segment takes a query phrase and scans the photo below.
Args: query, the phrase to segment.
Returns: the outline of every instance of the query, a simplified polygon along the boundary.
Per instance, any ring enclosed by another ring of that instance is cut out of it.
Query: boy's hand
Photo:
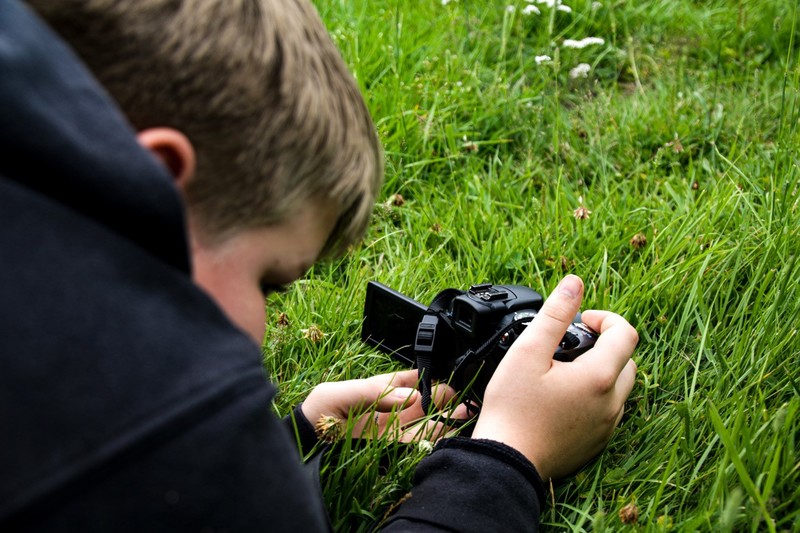
[[[407,442],[420,439],[435,440],[445,435],[451,429],[440,422],[419,421],[425,417],[421,404],[421,395],[416,389],[418,378],[418,370],[408,370],[395,373],[379,375],[365,379],[323,383],[315,387],[301,406],[304,415],[313,425],[323,416],[331,416],[346,422],[354,418],[352,436],[368,438],[381,436],[387,434],[391,439]],[[434,404],[444,409],[455,394],[452,388],[441,385],[434,388]],[[466,409],[460,405],[451,415],[455,418],[466,418]]]
[[[632,326],[621,316],[605,311],[587,311],[582,314],[583,322],[601,334],[594,347],[571,362],[562,362],[552,359],[556,348],[568,326],[579,309],[583,292],[583,284],[579,277],[570,275],[565,278],[545,303],[535,319],[511,347],[493,376],[486,390],[482,409],[473,434],[473,438],[487,438],[508,444],[522,453],[533,463],[544,480],[563,477],[575,472],[604,448],[623,414],[624,403],[633,387],[636,365],[630,357],[638,341],[638,335]]]

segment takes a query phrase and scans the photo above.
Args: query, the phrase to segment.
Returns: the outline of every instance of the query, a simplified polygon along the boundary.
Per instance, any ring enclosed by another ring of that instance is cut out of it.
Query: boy
[[[3,314],[2,432],[15,459],[4,462],[0,514],[2,529],[279,529],[314,530],[326,528],[321,502],[300,467],[288,434],[266,408],[275,390],[264,382],[256,343],[263,337],[264,293],[297,277],[320,255],[339,252],[362,233],[381,178],[380,150],[364,104],[312,8],[303,2],[166,1],[98,2],[44,2],[35,6],[83,57],[138,131],[137,138],[168,169],[187,209],[189,243],[184,242],[181,207],[159,168],[132,144],[133,136],[69,54],[14,1],[0,6],[3,71],[0,93],[12,103],[4,109],[2,219],[3,287],[9,287],[11,313]],[[620,316],[586,311],[584,321],[602,333],[596,348],[570,365],[552,361],[553,350],[580,304],[582,283],[568,276],[492,378],[472,439],[447,439],[419,466],[412,498],[401,506],[386,528],[485,530],[532,528],[544,490],[534,466],[545,479],[565,476],[602,449],[617,422],[633,382],[635,333]],[[302,405],[302,414],[312,422],[322,414],[346,415],[351,407],[383,397],[379,410],[398,405],[413,413],[419,409],[414,377],[405,375],[319,386]],[[214,302],[188,282],[190,244],[193,279]],[[386,396],[387,385],[398,386],[397,394]]]

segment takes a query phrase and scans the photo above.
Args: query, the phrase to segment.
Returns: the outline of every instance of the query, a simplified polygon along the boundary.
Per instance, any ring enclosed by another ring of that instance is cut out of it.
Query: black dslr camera
[[[437,295],[429,307],[376,282],[368,282],[362,330],[362,340],[409,365],[419,368],[424,409],[429,408],[431,382],[435,380],[449,383],[455,390],[465,392],[464,401],[475,410],[479,407],[488,382],[508,349],[541,308],[544,301],[540,294],[525,286],[484,284],[471,286],[469,290],[447,289]],[[597,333],[581,323],[579,313],[558,345],[554,358],[563,361],[570,361],[592,347],[597,339]]]

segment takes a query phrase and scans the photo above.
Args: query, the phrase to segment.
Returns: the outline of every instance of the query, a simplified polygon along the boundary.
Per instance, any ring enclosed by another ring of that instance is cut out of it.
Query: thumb
[[[550,365],[553,356],[563,336],[579,309],[582,299],[584,286],[582,280],[574,275],[568,275],[559,284],[555,291],[549,296],[536,316],[512,346],[514,353],[520,351],[533,362]]]
[[[419,396],[419,392],[416,389],[404,387],[385,387],[375,399],[375,410],[381,412],[389,412],[393,410],[400,410],[413,404]]]

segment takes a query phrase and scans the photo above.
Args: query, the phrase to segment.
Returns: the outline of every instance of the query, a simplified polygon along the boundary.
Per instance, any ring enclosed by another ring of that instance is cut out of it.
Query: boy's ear
[[[166,127],[158,127],[142,130],[136,135],[140,144],[149,151],[165,165],[174,178],[176,184],[180,190],[185,191],[186,186],[193,177],[195,172],[196,158],[193,146],[187,137],[180,131]]]

